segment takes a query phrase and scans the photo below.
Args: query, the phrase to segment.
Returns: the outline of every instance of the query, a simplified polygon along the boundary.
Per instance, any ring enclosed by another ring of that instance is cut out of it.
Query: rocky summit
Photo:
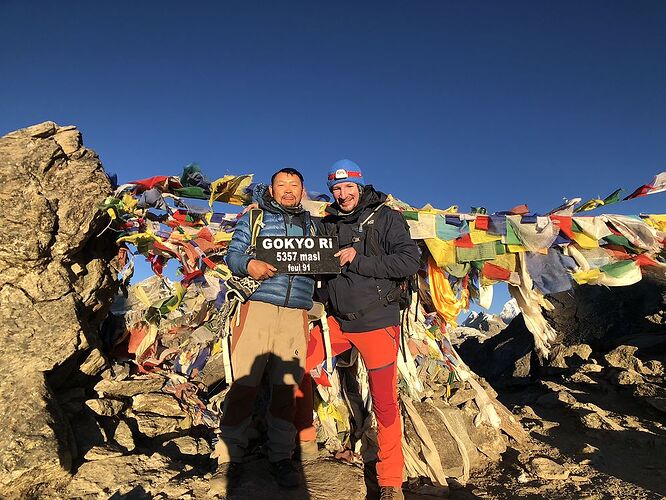
[[[97,155],[85,146],[78,128],[46,122],[0,137],[0,328],[0,498],[163,499],[231,498],[350,499],[376,498],[371,461],[364,466],[361,458],[375,443],[366,438],[362,450],[339,450],[331,437],[320,443],[319,458],[299,463],[304,486],[289,492],[278,489],[263,455],[260,424],[252,440],[256,445],[243,470],[241,484],[232,492],[208,489],[216,464],[209,459],[215,448],[214,423],[202,418],[202,409],[219,411],[225,391],[217,391],[203,406],[184,379],[170,380],[119,357],[101,331],[113,330],[132,313],[135,287],[118,294],[121,261],[107,212],[97,210],[114,189]],[[549,298],[554,305],[547,318],[559,334],[547,357],[536,355],[533,337],[513,303],[498,317],[478,313],[450,335],[470,377],[452,382],[439,380],[437,364],[426,366],[434,374],[417,399],[401,398],[406,446],[411,454],[407,498],[569,498],[662,498],[666,493],[666,469],[661,451],[665,444],[666,286],[662,267],[647,272],[639,284],[611,289],[584,285]],[[210,362],[199,379],[203,388],[214,387],[223,379],[223,368]],[[190,336],[205,339],[210,332],[202,330]],[[440,475],[439,486],[426,478]],[[123,314],[112,310],[121,301]]]

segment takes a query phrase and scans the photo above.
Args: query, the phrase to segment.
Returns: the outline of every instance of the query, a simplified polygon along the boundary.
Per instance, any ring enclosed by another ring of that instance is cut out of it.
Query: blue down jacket
[[[271,278],[264,280],[260,286],[250,298],[252,300],[269,303],[274,305],[309,310],[313,303],[314,280],[312,276],[277,274]],[[310,235],[312,224],[310,214],[302,209],[287,211],[274,201],[270,195],[266,185],[259,184],[255,189],[253,199],[259,203],[259,207],[263,210],[263,225],[258,236],[301,236]],[[249,225],[249,211],[239,219],[228,249],[226,260],[228,267],[234,275],[243,277],[248,276],[247,268],[248,262],[255,257],[246,253],[251,241],[251,229]]]

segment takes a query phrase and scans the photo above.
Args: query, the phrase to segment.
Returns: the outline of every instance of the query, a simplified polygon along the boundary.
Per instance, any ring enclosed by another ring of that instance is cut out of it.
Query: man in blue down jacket
[[[216,447],[215,454],[218,460],[218,469],[211,481],[211,490],[221,494],[238,480],[242,471],[241,466],[248,441],[247,432],[262,376],[267,371],[271,385],[271,402],[267,417],[268,429],[268,456],[272,471],[281,487],[296,488],[300,483],[300,475],[293,465],[291,458],[295,443],[296,429],[293,423],[296,390],[304,371],[308,332],[307,312],[313,305],[314,279],[309,276],[279,274],[271,264],[258,260],[247,252],[251,242],[250,212],[239,220],[229,246],[226,261],[233,274],[242,277],[248,276],[262,281],[260,286],[241,307],[239,323],[233,330],[231,344],[231,357],[234,380],[226,397],[221,426],[221,440]],[[259,185],[253,196],[263,213],[263,221],[259,236],[309,236],[313,233],[310,214],[302,209],[303,177],[296,169],[286,168],[274,173],[269,187]]]

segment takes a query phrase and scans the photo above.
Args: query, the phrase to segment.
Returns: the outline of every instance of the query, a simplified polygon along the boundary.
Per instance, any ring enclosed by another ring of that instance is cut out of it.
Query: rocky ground
[[[497,396],[513,412],[530,438],[519,446],[513,439],[499,461],[486,460],[486,465],[476,469],[466,485],[451,482],[449,497],[456,499],[556,498],[560,499],[663,498],[666,494],[666,428],[663,423],[666,403],[663,357],[649,356],[637,357],[637,347],[621,346],[604,355],[593,353],[590,347],[583,344],[560,349],[538,380],[505,387]],[[164,442],[161,451],[143,454],[136,448],[133,455],[108,445],[92,448],[67,487],[55,493],[53,498],[212,498],[208,491],[210,467],[206,458],[210,448],[204,439],[181,437]],[[323,451],[320,460],[303,464],[305,488],[286,493],[275,486],[265,461],[258,458],[248,463],[241,486],[229,498],[273,497],[294,499],[375,498],[375,486],[364,477],[362,468],[331,459]],[[434,489],[422,486],[406,496],[414,500],[436,498]],[[167,414],[168,402],[150,401],[151,406]]]
[[[503,389],[498,396],[521,420],[531,439],[529,445],[521,450],[513,448],[503,455],[502,461],[474,474],[466,488],[452,492],[451,498],[566,498],[575,499],[636,498],[663,498],[666,494],[666,435],[664,405],[666,393],[663,366],[664,358],[641,361],[636,355],[636,347],[620,346],[604,356],[593,354],[588,345],[577,345],[565,349],[558,359],[539,380],[532,383]]]

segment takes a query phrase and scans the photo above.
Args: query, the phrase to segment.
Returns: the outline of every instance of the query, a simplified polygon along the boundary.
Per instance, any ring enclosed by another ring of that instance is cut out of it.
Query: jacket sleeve
[[[357,254],[348,267],[350,271],[363,276],[388,279],[398,279],[405,278],[417,272],[420,264],[420,253],[416,244],[411,238],[401,214],[390,208],[386,208],[387,216],[382,218],[383,225],[374,229],[380,231],[380,238],[388,248],[387,255],[371,256]]]
[[[241,217],[238,221],[230,243],[228,249],[225,259],[228,266],[232,274],[243,277],[248,276],[247,267],[249,261],[255,257],[247,254],[246,252],[251,242],[251,231],[249,225],[250,211]]]

